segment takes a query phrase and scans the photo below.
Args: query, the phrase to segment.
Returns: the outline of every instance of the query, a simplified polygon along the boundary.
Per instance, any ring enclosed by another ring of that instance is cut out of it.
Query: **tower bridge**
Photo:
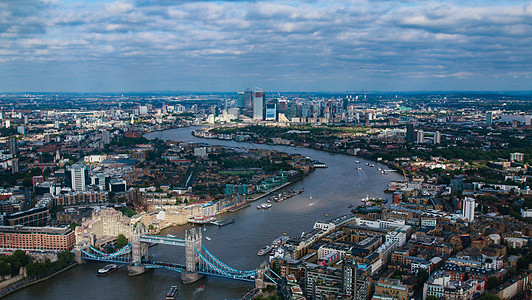
[[[252,282],[257,280],[257,270],[240,271],[227,265],[217,258],[205,248],[202,243],[202,235],[201,231],[194,228],[185,232],[185,239],[147,235],[144,225],[138,223],[133,230],[131,242],[116,252],[111,254],[105,253],[91,246],[82,248],[77,245],[74,251],[76,255],[76,260],[80,263],[84,260],[88,260],[126,264],[128,265],[128,272],[130,276],[139,275],[150,269],[166,269],[180,273],[183,283],[192,283],[207,275]],[[148,254],[148,243],[153,243],[185,247],[185,265],[179,263],[158,261],[151,258]],[[259,272],[259,277],[262,277],[261,272]]]

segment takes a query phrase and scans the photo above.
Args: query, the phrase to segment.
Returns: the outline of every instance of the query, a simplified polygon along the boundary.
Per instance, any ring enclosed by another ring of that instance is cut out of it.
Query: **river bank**
[[[1,290],[0,291],[0,298],[2,298],[8,295],[17,291],[38,283],[45,281],[74,267],[78,265],[79,264],[75,263],[62,269],[58,271],[40,278],[39,277],[27,278],[12,284]]]

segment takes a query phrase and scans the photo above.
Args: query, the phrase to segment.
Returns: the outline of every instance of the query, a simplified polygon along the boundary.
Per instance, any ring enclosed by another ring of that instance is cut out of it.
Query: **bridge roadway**
[[[147,270],[148,269],[154,269],[159,268],[168,269],[173,271],[180,272],[180,273],[185,272],[186,268],[186,266],[180,264],[170,263],[159,261],[150,261],[145,263],[144,264]]]
[[[149,235],[142,235],[140,238],[140,242],[151,243],[165,244],[168,245],[180,246],[184,247],[185,245],[185,240],[183,239],[168,237]]]

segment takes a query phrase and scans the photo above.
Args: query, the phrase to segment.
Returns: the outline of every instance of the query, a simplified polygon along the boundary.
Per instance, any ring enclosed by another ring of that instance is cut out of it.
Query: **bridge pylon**
[[[145,243],[141,243],[140,239],[142,235],[146,234],[146,229],[142,223],[138,222],[135,226],[133,230],[131,242],[131,250],[132,258],[131,262],[128,266],[128,275],[133,276],[138,275],[143,273],[147,270],[142,262],[142,257],[147,257],[148,253],[148,245]]]
[[[204,276],[198,273],[198,265],[200,262],[200,258],[196,249],[201,252],[202,246],[202,235],[201,230],[196,230],[193,226],[193,228],[185,232],[185,245],[186,267],[186,271],[181,274],[182,281],[186,284],[188,283],[192,283],[198,280]]]

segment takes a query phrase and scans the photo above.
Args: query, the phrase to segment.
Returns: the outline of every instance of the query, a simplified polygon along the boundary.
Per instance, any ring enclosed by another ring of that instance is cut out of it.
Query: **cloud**
[[[16,66],[28,66],[30,60],[36,70],[51,62],[76,66],[87,76],[93,74],[113,81],[112,70],[129,69],[121,83],[126,89],[128,80],[136,86],[145,79],[145,89],[237,89],[240,84],[259,85],[263,82],[287,87],[286,78],[302,78],[301,82],[312,82],[311,88],[322,90],[387,88],[386,81],[392,89],[401,89],[405,77],[433,78],[436,83],[424,82],[418,84],[434,85],[434,89],[453,89],[454,80],[472,81],[482,77],[522,78],[532,66],[532,3],[520,1],[504,4],[497,1],[342,1],[173,1],[169,0],[97,2],[87,1],[70,2],[26,0],[5,0],[0,3],[0,36],[5,42],[0,45],[0,59],[5,66],[1,70],[13,74]],[[19,82],[37,82],[38,72],[17,73],[12,82],[0,83],[0,90],[14,86],[23,89]],[[63,89],[70,90],[67,85],[76,74],[65,74]],[[185,86],[171,79],[189,77]],[[109,71],[98,73],[103,63]],[[160,82],[141,77],[160,77]],[[298,83],[296,79],[291,89],[298,90]],[[87,89],[98,89],[97,84]],[[234,82],[225,81],[229,76]],[[212,78],[220,79],[214,84]]]

